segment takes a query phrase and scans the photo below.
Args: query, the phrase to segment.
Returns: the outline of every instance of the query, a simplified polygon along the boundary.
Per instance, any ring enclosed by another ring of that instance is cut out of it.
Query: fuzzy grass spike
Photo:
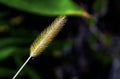
[[[31,46],[30,51],[31,53],[29,54],[33,57],[35,57],[39,55],[45,48],[53,39],[60,30],[65,23],[66,21],[65,16],[61,16],[57,18],[56,18],[54,22],[49,26],[48,27],[48,28],[43,31],[37,38],[33,43]]]
[[[31,58],[31,57],[35,57],[39,55],[40,53],[41,55],[41,53],[48,45],[58,33],[60,30],[64,25],[66,21],[66,16],[59,16],[59,17],[55,19],[56,20],[52,22],[52,24],[47,27],[36,39],[33,43],[30,48],[30,56],[28,58],[18,71],[14,76],[12,79],[15,79],[20,72],[27,63]]]

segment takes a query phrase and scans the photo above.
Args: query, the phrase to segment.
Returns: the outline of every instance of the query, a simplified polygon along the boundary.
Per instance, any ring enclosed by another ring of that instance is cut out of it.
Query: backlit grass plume
[[[33,57],[35,57],[39,55],[45,48],[53,39],[60,30],[66,21],[65,16],[61,16],[56,19],[55,20],[50,26],[47,26],[49,27],[45,29],[37,38],[33,43],[30,48],[30,55]]]
[[[54,22],[46,28],[36,39],[33,43],[30,48],[30,55],[28,59],[26,61],[21,67],[18,71],[14,76],[12,79],[15,79],[16,77],[27,63],[30,59],[31,57],[35,57],[39,55],[48,45],[53,39],[63,26],[65,24],[66,20],[66,16],[59,16],[59,17],[54,20],[56,21],[52,21]]]

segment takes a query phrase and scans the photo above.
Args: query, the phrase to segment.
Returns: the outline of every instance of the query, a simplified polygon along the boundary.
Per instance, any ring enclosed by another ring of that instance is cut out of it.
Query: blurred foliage
[[[17,71],[10,68],[2,67],[0,67],[0,78],[10,77],[11,75],[15,75],[13,74]],[[7,75],[6,76],[6,74],[7,74]]]
[[[93,8],[95,11],[99,11],[103,9],[104,7],[105,9],[106,3],[105,1],[107,0],[96,0],[93,6]]]
[[[15,51],[16,53],[16,47],[6,47],[8,48],[1,49],[0,52],[1,52],[0,55],[0,61],[1,61],[12,55]]]

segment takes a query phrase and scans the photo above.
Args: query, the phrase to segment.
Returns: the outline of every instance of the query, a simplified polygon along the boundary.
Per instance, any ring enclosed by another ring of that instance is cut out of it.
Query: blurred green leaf
[[[31,69],[28,65],[26,69],[25,69],[30,77],[32,79],[43,79],[39,76],[41,75],[39,74],[33,69]]]
[[[73,40],[69,39],[65,39],[67,40],[64,40],[63,47],[64,48],[68,48],[72,47],[73,43]],[[61,44],[63,41],[63,40],[61,40]]]
[[[14,73],[17,71],[12,69],[1,67],[0,68],[0,77],[5,77],[3,78],[8,77],[14,75]]]
[[[86,19],[87,24],[91,27],[95,25],[97,20],[96,19],[94,16],[90,16],[90,17]]]
[[[14,38],[8,38],[10,37],[6,38],[1,38],[0,41],[0,48],[10,45],[14,45],[14,43],[18,42],[18,40]]]
[[[109,56],[111,55],[104,53],[106,52],[102,53],[104,52],[96,52],[95,54],[98,59],[100,59],[103,64],[107,64],[111,62],[112,62],[112,56]]]
[[[71,15],[84,16],[88,17],[89,16],[87,12],[82,8],[78,6],[73,2],[70,0],[49,0],[51,1],[47,0],[0,0],[0,3],[2,3],[11,7],[12,7],[22,10],[37,14],[42,15],[50,15],[48,16],[53,15]]]
[[[93,6],[93,7],[95,11],[99,11],[103,9],[104,8],[106,4],[106,0],[96,0],[96,1]]]
[[[4,16],[8,14],[4,12],[0,12],[0,18],[4,17]]]
[[[4,33],[8,31],[10,29],[8,25],[6,24],[2,25],[0,22],[0,33]]]
[[[93,35],[91,34],[89,37],[88,42],[90,46],[98,42],[97,38]]]
[[[6,37],[4,38],[0,38],[0,48],[2,48],[8,46],[18,45],[23,44],[23,45],[30,42],[32,40],[28,38],[31,38],[29,37],[25,37],[27,38],[23,37],[25,38],[21,37],[17,38],[19,37]]]
[[[102,39],[104,43],[106,46],[110,46],[112,43],[112,36],[111,36],[108,34],[103,34]]]
[[[101,60],[101,61],[103,64],[107,64],[111,62],[112,61],[112,57],[108,54],[107,54],[105,50],[105,52],[103,51],[98,51],[97,49],[97,52],[94,48],[94,44],[98,42],[97,38],[93,35],[90,35],[88,41],[88,43],[90,47],[94,52],[92,54],[100,60]],[[109,35],[105,34],[103,37],[104,40],[107,45],[108,43],[111,44],[110,41],[111,43],[111,37]]]
[[[16,47],[6,47],[8,48],[0,49],[0,61],[3,60],[12,55],[12,53],[13,53],[17,50]]]

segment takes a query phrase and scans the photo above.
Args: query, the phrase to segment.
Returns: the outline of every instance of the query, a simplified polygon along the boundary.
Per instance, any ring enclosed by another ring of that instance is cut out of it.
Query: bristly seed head
[[[45,48],[45,47],[49,46],[48,45],[53,39],[60,30],[64,25],[66,21],[66,16],[60,16],[54,20],[51,25],[46,28],[36,39],[33,43],[30,48],[30,56],[35,57],[39,55]]]

